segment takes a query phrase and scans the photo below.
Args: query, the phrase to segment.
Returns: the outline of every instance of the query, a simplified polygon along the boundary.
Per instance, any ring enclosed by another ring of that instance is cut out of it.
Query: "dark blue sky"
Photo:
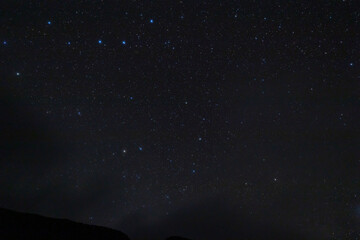
[[[263,239],[257,232],[266,231],[275,236],[298,236],[302,239],[343,239],[359,237],[359,113],[360,43],[359,12],[354,1],[196,1],[28,1],[9,1],[0,3],[0,93],[1,103],[0,207],[8,208],[116,228],[137,239],[149,239],[177,234],[197,239],[239,238],[253,236]]]

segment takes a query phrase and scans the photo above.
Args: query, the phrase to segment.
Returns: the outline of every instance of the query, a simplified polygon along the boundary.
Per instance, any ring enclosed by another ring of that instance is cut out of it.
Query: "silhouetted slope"
[[[173,236],[170,237],[165,240],[189,240],[191,239],[179,237]]]
[[[65,219],[58,219],[43,217],[38,215],[22,213],[17,212],[0,208],[0,239],[52,239],[57,240],[82,239],[93,240],[98,239],[115,240],[130,240],[124,233],[112,229],[73,222]]]

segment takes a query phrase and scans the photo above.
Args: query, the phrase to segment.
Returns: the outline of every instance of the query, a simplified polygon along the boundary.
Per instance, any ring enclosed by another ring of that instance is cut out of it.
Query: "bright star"
[[[102,40],[98,40],[98,43],[101,44],[102,44]]]

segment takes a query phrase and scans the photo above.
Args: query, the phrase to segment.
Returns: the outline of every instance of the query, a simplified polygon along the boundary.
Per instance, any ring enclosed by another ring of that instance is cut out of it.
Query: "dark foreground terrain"
[[[10,210],[0,208],[0,239],[30,239],[35,239],[40,240],[44,239],[49,240],[59,240],[82,239],[93,240],[98,239],[115,240],[130,240],[130,238],[125,234],[119,231],[108,228],[78,223],[64,219],[49,218],[34,214],[22,213]],[[177,237],[170,237],[166,240],[186,240],[188,239]]]
[[[61,240],[64,239],[104,239],[129,240],[127,235],[119,231],[103,227],[95,226],[73,222],[65,219],[59,219],[49,218],[33,214],[21,213],[4,209],[0,209],[0,239],[57,239]]]
[[[120,231],[108,228],[74,222],[66,219],[58,219],[46,217],[34,214],[16,212],[16,211],[0,208],[0,240],[4,239],[5,240],[13,239],[22,240],[20,239],[55,240],[84,239],[91,240],[100,239],[113,240],[131,240],[128,236]],[[246,239],[266,240],[274,239],[281,240],[290,239],[295,240],[314,239],[306,237],[290,234],[286,234],[263,228],[262,231],[256,231],[248,226],[245,230],[241,231],[240,237],[228,236],[226,234],[226,228],[224,228],[223,236],[210,236],[204,235],[202,239],[219,239],[223,240],[228,239],[237,239],[235,240]],[[191,240],[189,239],[175,236],[171,236],[165,240]],[[318,240],[323,238],[317,238]]]

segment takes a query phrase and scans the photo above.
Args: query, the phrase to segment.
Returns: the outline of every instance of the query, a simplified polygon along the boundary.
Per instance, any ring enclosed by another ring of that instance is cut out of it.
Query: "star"
[[[125,45],[126,43],[125,39],[123,42],[122,40],[122,45]]]
[[[7,45],[7,42],[5,41],[3,41],[3,45]]]
[[[46,22],[49,24],[47,25],[51,25],[51,21]]]
[[[141,152],[143,149],[140,145],[138,148]]]
[[[102,40],[98,40],[98,43],[101,44],[102,44]]]
[[[68,40],[67,45],[70,45],[72,43],[69,41]]]
[[[20,73],[18,72],[15,74],[18,76],[20,76]]]
[[[153,19],[150,19],[150,23],[153,23],[154,22]]]
[[[352,68],[354,65],[354,63],[352,62],[349,64]]]

